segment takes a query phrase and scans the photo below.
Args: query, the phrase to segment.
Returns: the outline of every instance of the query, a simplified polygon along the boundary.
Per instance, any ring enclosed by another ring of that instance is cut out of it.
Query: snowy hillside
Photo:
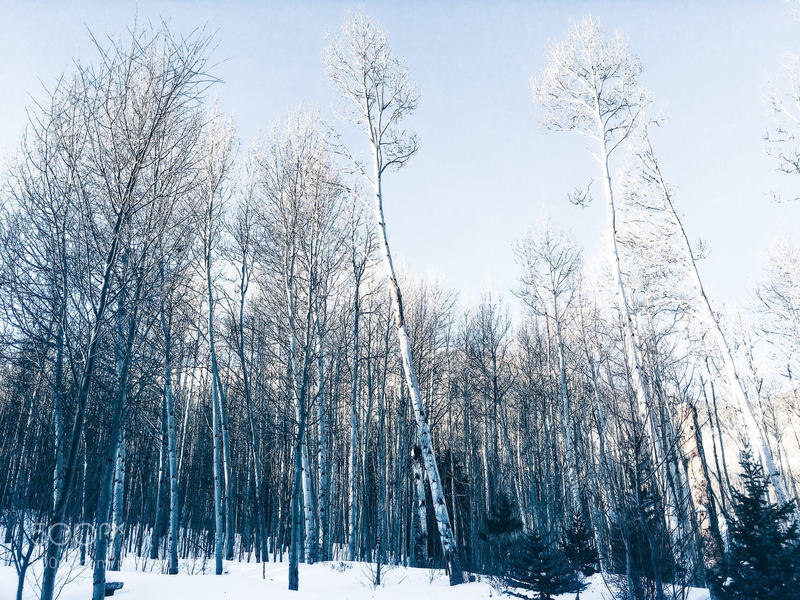
[[[447,578],[442,571],[391,566],[384,574],[384,583],[379,588],[371,585],[374,575],[374,565],[363,563],[335,562],[300,566],[300,592],[287,591],[288,563],[267,563],[262,573],[262,565],[253,563],[225,562],[225,575],[202,574],[202,563],[188,563],[181,566],[188,569],[195,568],[199,573],[171,576],[160,573],[161,563],[148,564],[146,568],[155,572],[139,572],[130,560],[122,572],[109,574],[108,581],[124,581],[124,588],[113,595],[121,600],[171,600],[179,598],[189,600],[253,599],[278,600],[334,599],[339,600],[394,599],[420,600],[424,598],[470,600],[490,598],[510,598],[485,580],[449,587]],[[71,574],[76,578],[65,586],[58,600],[85,600],[91,594],[91,569]],[[0,600],[15,598],[16,576],[13,566],[0,566]],[[601,577],[595,575],[589,588],[580,594],[581,600],[610,600],[612,597]],[[30,578],[23,599],[28,600],[39,598]],[[703,590],[694,590],[687,600],[708,600],[708,593]],[[558,597],[564,600],[575,598],[574,593]]]

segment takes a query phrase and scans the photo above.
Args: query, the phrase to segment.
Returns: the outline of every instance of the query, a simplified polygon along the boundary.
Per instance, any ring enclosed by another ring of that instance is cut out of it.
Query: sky
[[[363,10],[386,30],[395,53],[404,59],[422,96],[418,108],[406,123],[420,135],[421,150],[402,171],[390,174],[384,185],[387,223],[393,254],[421,276],[436,277],[460,294],[464,306],[477,302],[484,291],[507,296],[520,274],[512,253],[515,241],[547,215],[552,224],[567,231],[591,256],[600,251],[606,221],[601,198],[585,209],[571,205],[566,195],[597,173],[582,138],[564,133],[547,133],[539,127],[530,89],[531,78],[544,67],[546,43],[562,38],[571,20],[591,13],[609,30],[622,29],[643,66],[643,79],[666,122],[652,136],[666,177],[676,189],[676,201],[692,241],[702,238],[711,251],[701,264],[702,273],[717,302],[747,307],[771,241],[778,235],[800,236],[800,203],[774,203],[769,192],[800,195],[800,180],[778,174],[761,141],[771,119],[765,96],[765,83],[777,74],[787,52],[800,52],[800,25],[784,2],[442,2],[97,2],[0,2],[4,25],[0,43],[0,149],[3,158],[13,154],[25,124],[27,108],[75,60],[91,62],[96,56],[89,36],[121,35],[135,21],[167,20],[175,31],[188,32],[201,26],[215,33],[214,71],[223,81],[212,93],[236,120],[244,149],[299,104],[316,107],[323,119],[348,132],[350,127],[336,116],[340,100],[326,80],[321,60],[327,32],[335,32],[349,11]]]

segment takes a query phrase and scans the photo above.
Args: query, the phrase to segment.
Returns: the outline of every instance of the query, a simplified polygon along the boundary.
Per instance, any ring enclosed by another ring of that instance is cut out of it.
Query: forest
[[[32,100],[16,154],[2,173],[0,204],[0,561],[15,573],[8,597],[54,600],[85,570],[80,597],[103,598],[125,562],[162,573],[223,575],[231,562],[289,565],[282,587],[302,591],[305,571],[316,563],[366,564],[374,586],[398,565],[444,571],[452,587],[485,580],[511,595],[534,598],[576,597],[598,573],[616,599],[687,599],[691,588],[707,588],[712,599],[800,599],[800,386],[794,378],[800,357],[800,244],[788,237],[776,240],[746,315],[715,298],[703,275],[705,248],[684,223],[680,192],[663,169],[653,131],[664,123],[645,84],[647,72],[623,34],[589,16],[571,22],[542,50],[547,66],[530,74],[529,107],[551,138],[579,137],[583,153],[563,159],[592,161],[591,183],[556,201],[604,206],[602,255],[589,260],[566,226],[544,218],[513,243],[518,281],[505,297],[486,292],[475,305],[464,307],[456,290],[400,264],[383,206],[402,212],[404,199],[391,184],[420,149],[413,116],[426,108],[413,76],[377,21],[355,12],[326,38],[320,67],[340,100],[332,122],[305,105],[264,117],[265,133],[255,140],[240,137],[235,120],[212,98],[223,83],[215,72],[215,35],[202,28],[181,36],[166,22],[135,24],[121,37],[93,38],[93,61],[68,62],[60,78]],[[767,101],[775,124],[760,143],[790,187],[800,180],[800,62],[794,62]]]

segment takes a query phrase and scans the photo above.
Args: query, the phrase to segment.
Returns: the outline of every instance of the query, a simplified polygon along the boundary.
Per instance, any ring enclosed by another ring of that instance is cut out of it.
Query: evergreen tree
[[[589,576],[596,572],[598,556],[594,546],[593,536],[582,514],[576,511],[564,534],[562,541],[562,550],[565,556],[574,569],[581,572],[585,576]]]
[[[503,491],[499,491],[493,505],[489,509],[483,520],[483,529],[482,533],[484,537],[495,535],[511,533],[518,530],[522,527],[522,522],[517,512],[516,507],[507,494]]]
[[[541,600],[552,600],[554,595],[571,592],[579,592],[586,588],[586,585],[564,555],[556,548],[547,543],[543,536],[533,531],[527,531],[518,535],[509,546],[507,551],[504,581],[511,589],[506,593],[523,598],[537,598]],[[516,590],[526,590],[534,592],[535,597]]]
[[[762,467],[753,460],[751,452],[747,449],[741,453],[740,461],[743,471],[741,476],[743,491],[733,490],[733,508],[736,518],[730,525],[730,548],[726,562],[726,577],[721,586],[720,593],[721,598],[733,600],[800,600],[800,536],[797,523],[790,521],[794,508],[793,503],[778,504],[771,502],[767,493],[769,482],[764,475]]]

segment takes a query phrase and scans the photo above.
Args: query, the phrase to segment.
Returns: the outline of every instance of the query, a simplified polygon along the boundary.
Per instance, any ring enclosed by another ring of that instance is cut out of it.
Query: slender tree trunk
[[[759,452],[763,461],[779,502],[786,503],[792,499],[788,491],[783,478],[776,464],[769,445],[766,432],[759,425],[752,405],[738,371],[729,345],[705,291],[690,242],[682,223],[674,207],[671,194],[661,173],[660,169],[648,137],[647,142],[656,182],[660,189],[668,212],[679,231],[688,272],[698,295],[698,302],[701,314],[716,343],[722,359],[724,373],[746,425],[751,446]],[[800,519],[800,514],[795,506],[794,520]]]
[[[18,582],[16,592],[16,600],[23,600],[23,590],[27,571],[31,563],[31,558],[37,546],[36,542],[31,539],[28,543],[28,550],[22,555],[17,568],[18,570]],[[20,543],[19,547],[20,553],[22,549],[22,546]]]
[[[560,381],[560,391],[562,402],[562,416],[564,429],[567,469],[567,474],[572,501],[572,510],[576,513],[581,513],[581,504],[577,470],[577,462],[574,444],[569,394],[567,384],[566,369],[564,351],[564,347],[561,330],[561,323],[558,312],[559,308],[554,292],[554,314]]]
[[[64,447],[65,421],[62,391],[63,385],[64,345],[64,324],[65,314],[62,313],[59,319],[56,338],[56,352],[54,388],[53,399],[54,421],[55,457],[53,492],[53,504],[63,493],[65,464]]]
[[[112,528],[112,559],[110,563],[109,570],[114,571],[119,571],[121,567],[121,553],[123,537],[123,505],[125,481],[126,459],[126,438],[123,426],[117,448],[114,473],[113,488],[112,516],[111,520]]]
[[[212,374],[211,382],[212,426],[212,432],[213,442],[212,446],[213,456],[214,502],[215,534],[215,575],[221,575],[223,571],[223,518],[221,468],[221,441],[220,437],[217,395],[217,380]]]
[[[239,320],[237,347],[242,374],[244,393],[247,411],[252,459],[256,506],[254,511],[256,520],[257,538],[263,541],[266,535],[264,519],[264,492],[261,477],[261,455],[259,447],[259,440],[256,429],[254,415],[252,387],[250,373],[250,366],[246,358],[244,325],[245,313],[245,298],[249,283],[249,273],[245,256],[242,260],[240,275]],[[266,561],[266,556],[262,551],[261,559]]]
[[[360,287],[360,278],[356,277],[354,300],[353,351],[353,359],[350,406],[350,443],[348,465],[348,560],[353,561],[356,555],[356,458],[358,434],[358,422],[357,405],[358,397],[359,353]]]
[[[624,282],[618,246],[618,235],[616,223],[616,210],[612,188],[605,142],[601,142],[601,158],[602,176],[606,201],[609,230],[609,245],[611,253],[618,305],[623,326],[625,353],[627,363],[636,398],[639,414],[644,424],[650,426],[651,433],[654,433],[655,424],[652,419],[650,409],[652,404],[649,391],[644,381],[641,356],[637,342],[637,333]],[[657,440],[651,440],[654,445]],[[657,459],[655,464],[661,464]]]
[[[313,529],[308,516],[313,520],[313,503],[307,454],[304,436],[306,420],[306,401],[310,354],[311,320],[313,301],[313,288],[314,274],[312,274],[308,292],[308,304],[305,318],[304,331],[305,350],[302,371],[299,365],[296,328],[294,295],[292,289],[294,274],[294,266],[295,256],[293,251],[285,270],[284,280],[289,318],[289,342],[290,352],[289,357],[290,393],[294,405],[298,431],[294,458],[295,466],[291,513],[293,518],[289,576],[289,589],[297,591],[299,583],[299,574],[297,564],[299,559],[301,532],[304,518],[306,527]],[[304,512],[299,504],[301,491],[306,508]],[[307,558],[313,561],[313,554]]]
[[[178,483],[178,473],[175,422],[172,383],[172,338],[171,333],[172,307],[169,308],[169,316],[165,315],[165,310],[162,305],[162,326],[165,352],[164,363],[164,399],[168,447],[167,461],[169,466],[169,488],[170,492],[169,501],[168,538],[168,573],[173,575],[178,573],[178,504],[179,500]]]
[[[76,411],[68,447],[61,490],[54,490],[55,499],[53,512],[48,523],[48,537],[42,575],[41,600],[53,600],[55,587],[56,575],[60,562],[65,524],[66,508],[71,488],[76,475],[79,444],[83,430],[87,402],[90,391],[102,323],[105,315],[113,269],[116,263],[119,240],[122,226],[127,216],[127,199],[119,211],[112,233],[112,239],[105,259],[103,277],[97,307],[94,312],[94,320],[87,347],[86,358],[80,378],[76,400]]]
[[[127,339],[125,335],[125,320],[126,313],[124,309],[125,293],[120,293],[117,315],[116,367],[118,379],[118,385],[113,406],[113,417],[109,447],[105,459],[98,503],[95,543],[95,560],[93,574],[93,600],[100,600],[105,597],[106,565],[109,536],[109,514],[113,483],[114,470],[119,444],[123,441],[124,416],[127,399],[127,385],[137,322],[139,300],[142,287],[142,277],[138,276],[131,313],[128,318]]]
[[[86,523],[86,495],[88,463],[87,452],[85,441],[83,443],[84,450],[82,479],[81,500],[81,519],[83,523]],[[88,542],[88,537],[87,526],[81,527],[80,542],[80,551],[79,564],[84,567],[86,563],[86,549]]]
[[[314,498],[311,480],[311,469],[308,457],[308,447],[305,440],[302,445],[301,457],[302,461],[302,478],[304,529],[305,534],[304,539],[304,551],[305,561],[309,564],[314,564],[316,557],[316,539],[314,523]]]
[[[225,524],[225,560],[234,560],[233,549],[235,534],[233,521],[233,509],[232,460],[230,452],[230,445],[228,431],[227,408],[226,395],[220,379],[218,369],[215,369],[217,376],[217,397],[219,404],[220,428],[221,432],[223,465],[224,488],[223,505]]]
[[[593,396],[598,432],[598,446],[600,477],[608,499],[609,515],[610,520],[615,520],[615,493],[612,473],[611,458],[606,447],[607,434],[606,429],[605,411],[601,399],[597,372],[595,365],[598,361],[592,358],[586,346],[586,356],[590,369]],[[598,545],[601,568],[602,572],[610,572],[612,565],[612,553]]]
[[[291,503],[291,538],[289,558],[289,580],[288,589],[294,591],[299,590],[299,554],[301,542],[301,530],[303,526],[303,519],[300,508],[302,485],[302,440],[305,427],[305,412],[301,409],[298,424],[297,436],[294,446],[294,461]]]
[[[609,159],[605,139],[600,140],[600,159],[608,222],[609,245],[612,261],[612,271],[614,276],[618,306],[622,323],[626,362],[637,404],[639,416],[649,437],[648,444],[654,465],[666,470],[667,466],[665,461],[661,438],[652,412],[653,404],[649,388],[645,382],[638,333],[623,277],[618,242],[618,234],[616,220],[617,216],[609,167]],[[678,523],[673,510],[680,505],[679,499],[675,498],[672,487],[667,485],[665,494],[670,500],[667,515],[670,533],[673,537],[673,542],[677,547]],[[605,131],[600,114],[599,99],[596,99],[596,116],[600,133]]]
[[[375,211],[380,239],[380,246],[387,278],[392,296],[396,330],[405,377],[417,424],[421,449],[428,478],[444,558],[450,578],[451,585],[457,585],[464,581],[444,496],[443,489],[435,457],[427,416],[420,393],[411,353],[411,347],[406,328],[401,293],[397,280],[389,248],[382,202],[381,175],[379,164],[379,149],[373,144],[373,175],[375,202]]]
[[[216,352],[214,329],[214,302],[212,273],[211,275],[212,253],[213,197],[213,192],[210,198],[207,214],[208,228],[204,260],[207,298],[208,304],[208,336],[211,367],[213,434],[214,470],[215,524],[216,535],[215,544],[215,571],[217,575],[222,574],[223,532],[223,512],[228,537],[226,547],[226,558],[232,560],[232,523],[229,498],[230,492],[230,458],[227,440],[224,392],[222,388]],[[224,478],[225,491],[223,496],[223,485],[222,478]]]
[[[155,518],[150,543],[149,554],[150,560],[158,560],[160,547],[164,532],[164,522],[166,507],[165,489],[167,484],[167,466],[166,462],[168,449],[168,445],[166,424],[167,418],[165,412],[166,408],[162,397],[160,426],[161,430],[158,459],[158,465],[155,514]]]
[[[328,495],[328,455],[326,419],[324,401],[324,361],[322,337],[322,329],[319,323],[319,316],[317,316],[317,333],[318,341],[317,364],[317,391],[315,402],[317,413],[318,442],[317,463],[317,481],[318,489],[317,500],[318,522],[318,535],[314,543],[318,545],[320,553],[319,560],[327,560],[326,551],[328,513],[327,515]]]
[[[376,523],[376,585],[381,585],[381,565],[385,562],[384,551],[384,545],[387,541],[386,514],[386,487],[388,470],[387,465],[387,449],[385,443],[385,405],[386,377],[388,362],[388,341],[391,323],[387,321],[387,329],[384,337],[383,360],[381,379],[381,383],[378,389],[378,450],[377,483],[378,491]]]

